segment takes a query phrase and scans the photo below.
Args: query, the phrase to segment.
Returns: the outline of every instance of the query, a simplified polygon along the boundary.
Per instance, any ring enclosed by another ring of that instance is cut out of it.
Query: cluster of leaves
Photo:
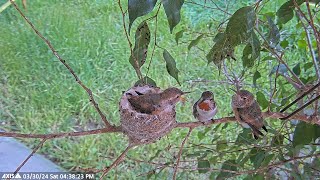
[[[136,69],[140,69],[143,64],[144,64],[147,57],[148,47],[150,40],[150,31],[148,26],[147,21],[144,21],[139,24],[135,36],[135,45],[132,53],[129,60],[132,66]],[[129,24],[129,33],[133,23],[137,18],[145,15],[151,12],[154,8],[158,0],[150,0],[146,1],[136,0],[128,0]],[[180,11],[183,4],[185,0],[178,0],[174,1],[166,0],[161,1],[164,8],[170,28],[170,32],[172,32],[174,27],[180,22]],[[166,67],[169,74],[176,79],[179,84],[180,84],[178,77],[179,70],[176,67],[176,63],[174,59],[168,51],[165,48],[163,52],[163,57],[166,63]],[[145,76],[136,83],[137,84],[141,83],[146,83],[156,85],[156,83],[149,77]]]
[[[295,5],[301,6],[305,1],[301,0],[294,1],[290,0],[281,5],[275,14],[266,13],[261,16],[255,8],[251,6],[246,6],[239,9],[230,17],[224,29],[219,31],[213,39],[214,43],[206,56],[208,63],[212,62],[220,69],[225,59],[230,58],[235,59],[234,54],[237,47],[244,46],[242,53],[242,66],[245,68],[252,68],[260,57],[262,52],[282,53],[288,44],[287,40],[280,37],[280,29],[294,17]],[[239,134],[236,141],[237,146],[241,146],[252,147],[245,151],[239,150],[241,154],[232,155],[230,159],[226,160],[222,158],[221,167],[224,171],[217,173],[212,173],[212,177],[220,179],[233,176],[238,171],[249,164],[257,170],[257,174],[252,173],[248,173],[247,179],[258,178],[263,178],[268,166],[272,166],[272,162],[281,161],[285,162],[289,157],[293,157],[302,150],[304,146],[316,141],[320,136],[320,126],[301,122],[296,125],[293,134],[292,139],[288,139],[283,135],[275,130],[271,130],[272,140],[269,145],[258,147],[249,146],[253,140],[248,130],[244,129],[243,133]],[[130,57],[130,62],[134,68],[140,68],[145,61],[147,48],[150,41],[150,32],[145,20],[139,26],[136,34],[134,51],[136,59],[138,63],[136,63],[133,57]],[[143,16],[151,12],[155,6],[157,2],[156,0],[147,1],[129,0],[129,31],[136,18]],[[280,80],[280,90],[282,98],[280,103],[273,102],[269,101],[261,91],[257,92],[256,97],[263,110],[269,107],[274,108],[278,111],[287,104],[290,99],[296,94],[289,94]],[[164,0],[162,4],[166,13],[171,33],[180,20],[180,11],[184,1],[170,1]],[[208,153],[214,153],[209,151],[205,152],[200,151],[191,153],[187,157],[197,156],[199,173],[208,173],[211,166],[215,165],[218,157],[207,158]],[[280,62],[270,72],[269,77],[276,74],[276,78],[280,76],[291,79],[289,71],[298,76],[301,75],[301,64],[297,63],[292,69],[288,69],[287,65]],[[178,75],[178,70],[174,59],[166,49],[164,49],[163,56],[165,60],[168,73],[179,82]],[[229,151],[235,146],[228,146],[226,140],[217,142],[216,152]],[[207,35],[201,34],[191,41],[188,46],[188,50],[197,45]],[[258,79],[262,78],[261,74],[257,69],[253,75],[253,84],[256,88]],[[183,36],[185,30],[181,30],[175,34],[175,40],[177,44]],[[312,62],[304,64],[304,72],[312,67]],[[277,59],[271,55],[264,57],[264,61]],[[199,139],[204,138],[208,131],[198,134]],[[301,77],[304,83],[311,82],[315,79],[310,78],[305,80]],[[151,81],[155,83],[151,78],[145,76],[145,81]],[[309,172],[310,166],[304,165],[305,171]],[[273,20],[276,14],[277,20],[276,24]],[[295,174],[293,176],[300,177],[304,176]],[[317,150],[313,147],[313,153]],[[145,30],[139,30],[144,27]],[[319,0],[314,3],[318,4]],[[218,126],[213,129],[220,128]]]

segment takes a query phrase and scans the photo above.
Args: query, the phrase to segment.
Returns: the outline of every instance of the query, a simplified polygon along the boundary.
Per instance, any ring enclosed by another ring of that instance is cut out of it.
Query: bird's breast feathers
[[[202,106],[197,106],[197,113],[198,117],[197,117],[200,121],[203,120],[209,120],[216,114],[217,110],[217,108],[215,107],[211,107],[208,105],[209,106],[209,110],[205,110],[202,108],[200,107]]]
[[[199,102],[198,105],[198,109],[200,109],[204,111],[209,111],[214,109],[215,107],[215,103],[214,103],[209,100],[204,100],[206,101]]]

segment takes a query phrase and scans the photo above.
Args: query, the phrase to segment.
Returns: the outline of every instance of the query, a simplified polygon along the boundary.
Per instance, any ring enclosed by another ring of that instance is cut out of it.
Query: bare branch
[[[103,170],[103,173],[101,177],[100,176],[100,180],[103,179],[103,178],[110,170],[118,165],[125,157],[128,151],[133,147],[135,146],[131,144],[129,144],[126,148],[121,154],[110,166]]]
[[[320,86],[320,81],[319,83],[315,85],[307,91],[297,98],[292,102],[281,110],[280,112],[284,112],[285,111],[300,100],[301,99],[312,92],[313,90]]]
[[[291,74],[297,82],[291,81],[293,82],[289,81],[296,89],[300,89],[305,86],[303,82],[300,79],[290,68],[286,62],[282,59],[283,55],[284,54],[279,55],[273,48],[270,48],[270,44],[269,43],[266,39],[261,31],[257,28],[255,28],[255,29],[263,40],[265,41],[267,45],[266,47],[276,58],[279,62],[285,65],[287,69]],[[287,81],[289,77],[291,79],[289,76],[287,79]],[[286,75],[285,77],[287,77]]]
[[[185,144],[193,129],[194,128],[189,128],[188,134],[186,135],[183,141],[179,150],[177,161],[174,169],[173,180],[177,179],[176,178],[176,175],[179,165],[182,152],[184,145]]]
[[[36,146],[26,159],[19,165],[13,174],[15,174],[13,175],[17,174],[20,170],[31,157],[36,153],[39,148],[41,148],[46,141],[47,139],[45,138],[43,139],[42,139],[40,143]]]
[[[105,128],[87,131],[77,132],[58,133],[52,134],[27,134],[8,132],[0,132],[0,137],[2,136],[6,137],[25,138],[33,138],[50,139],[68,137],[72,137],[90,135],[95,134],[110,133],[117,132],[121,132],[121,127],[114,127],[112,128]]]

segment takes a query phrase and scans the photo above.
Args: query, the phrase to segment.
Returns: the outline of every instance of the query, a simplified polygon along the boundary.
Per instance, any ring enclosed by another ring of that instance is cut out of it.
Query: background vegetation
[[[105,126],[90,103],[86,93],[77,85],[72,76],[52,54],[43,42],[32,30],[13,7],[9,7],[0,14],[0,117],[1,129],[25,133],[51,133],[90,130]],[[123,28],[121,12],[116,1],[79,1],[67,1],[55,0],[49,1],[33,0],[27,2],[26,15],[45,37],[49,39],[59,53],[69,64],[84,83],[92,89],[98,103],[112,124],[120,125],[118,103],[122,92],[130,88],[137,80],[136,73],[128,61],[130,52]],[[164,9],[159,10],[157,27],[154,21],[148,21],[151,33],[157,30],[157,45],[168,50],[175,59],[179,73],[180,86],[174,78],[168,76],[161,48],[155,48],[154,56],[150,59],[154,41],[152,36],[147,61],[141,70],[154,80],[158,86],[164,88],[175,86],[187,91],[196,91],[188,96],[188,102],[177,105],[177,121],[182,122],[194,121],[191,109],[192,105],[199,97],[203,90],[214,91],[219,110],[217,117],[233,116],[229,100],[234,93],[228,89],[234,87],[219,70],[213,63],[207,63],[206,56],[214,43],[214,36],[226,26],[220,22],[226,22],[235,11],[244,6],[253,5],[255,1],[226,1],[208,2],[205,7],[203,1],[197,2],[188,1],[182,6],[181,21],[171,35]],[[284,122],[277,120],[268,120],[269,133],[261,140],[253,142],[247,129],[243,129],[236,123],[229,123],[198,128],[193,131],[183,151],[181,163],[191,168],[179,171],[178,178],[214,178],[227,176],[220,173],[219,168],[234,170],[235,166],[229,164],[238,164],[238,169],[248,170],[265,166],[270,163],[282,160],[295,153],[296,147],[292,147],[292,136],[297,122]],[[45,143],[40,152],[67,170],[77,171],[81,168],[103,168],[111,164],[127,145],[127,140],[123,134],[104,134],[81,137],[54,139]],[[174,164],[182,140],[187,133],[187,129],[174,129],[170,134],[155,143],[138,147],[128,152],[128,158],[111,172],[108,176],[124,179],[143,179],[147,177],[170,178],[172,174],[172,168],[155,168],[162,166],[149,163],[155,161],[169,166]],[[285,49],[285,61],[306,84],[317,80],[307,44],[305,31],[296,18],[284,25],[279,25],[281,33],[279,48]],[[280,63],[265,49],[252,68],[242,67],[241,57],[244,46],[239,46],[234,54],[237,61],[227,60],[229,70],[239,75],[245,69],[244,87],[260,97],[259,104],[269,100],[275,75],[274,68]],[[296,97],[297,92],[284,77],[280,77],[277,82],[279,89],[271,106],[272,110],[278,111]],[[314,168],[320,165],[319,159],[311,162],[309,169],[284,171],[278,170],[280,177],[291,176],[301,178],[319,175],[319,169]],[[265,1],[260,14],[267,14],[276,22],[276,12],[285,1]],[[267,178],[273,171],[244,174],[238,178]],[[302,153],[319,152],[318,141],[312,141]],[[134,40],[134,32],[145,17],[136,19],[131,29],[131,40]],[[32,148],[40,141],[31,139],[21,139]],[[182,37],[176,42],[176,32],[185,31]],[[283,169],[294,169],[294,164],[287,164],[283,165]],[[257,72],[262,76],[253,83],[253,77],[257,76]],[[201,167],[212,167],[211,171],[201,170]],[[156,14],[156,9],[146,16],[151,17]],[[127,9],[127,1],[122,1],[123,8]],[[204,34],[200,41],[191,41]],[[262,109],[267,110],[268,105],[262,105]],[[315,16],[316,24],[319,20],[319,16]],[[0,0],[0,5],[5,3],[5,0]],[[150,69],[146,68],[152,60]],[[312,41],[314,48],[317,42]],[[260,29],[265,33],[268,29]],[[223,10],[209,7],[219,7]],[[280,70],[280,74],[287,72]],[[265,16],[260,17],[266,21]]]

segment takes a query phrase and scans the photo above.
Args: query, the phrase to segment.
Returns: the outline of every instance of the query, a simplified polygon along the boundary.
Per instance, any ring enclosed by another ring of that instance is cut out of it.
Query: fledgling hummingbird
[[[250,92],[246,90],[237,90],[235,95],[232,96],[232,100],[231,105],[236,119],[243,127],[248,128],[248,126],[251,128],[255,139],[258,139],[259,135],[264,137],[264,134],[259,130],[262,128],[267,132],[268,132],[265,126],[264,127],[264,122],[261,110],[259,105],[255,99],[254,100],[254,95]]]
[[[181,100],[181,96],[190,92],[184,92],[177,88],[173,87],[167,89],[160,93],[156,93],[142,94],[137,92],[138,96],[132,96],[128,98],[128,100],[134,109],[139,112],[149,114],[156,114],[160,112],[165,108],[169,106],[173,106]]]
[[[206,91],[204,92],[203,92],[200,98],[193,106],[193,115],[196,119],[205,124],[213,118],[217,112],[217,108],[216,104],[214,100],[214,96],[212,92],[210,91]]]

